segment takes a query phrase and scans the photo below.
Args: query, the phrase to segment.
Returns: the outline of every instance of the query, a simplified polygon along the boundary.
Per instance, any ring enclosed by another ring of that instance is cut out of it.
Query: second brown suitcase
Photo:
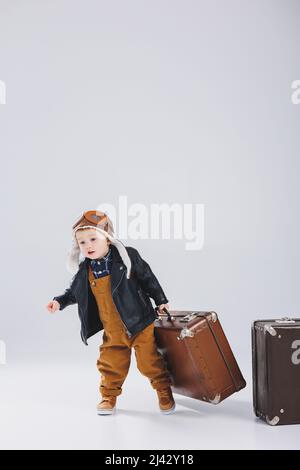
[[[300,424],[300,319],[286,317],[281,319],[265,320],[258,320],[253,322],[252,327],[252,354],[253,376],[253,405],[256,416],[264,420],[270,425],[291,424]]]
[[[173,392],[210,403],[217,404],[235,392],[245,387],[246,383],[243,377],[215,312],[191,311],[169,311],[165,309],[165,315],[160,314],[155,322],[155,333],[158,350],[163,355],[172,380],[172,388]]]

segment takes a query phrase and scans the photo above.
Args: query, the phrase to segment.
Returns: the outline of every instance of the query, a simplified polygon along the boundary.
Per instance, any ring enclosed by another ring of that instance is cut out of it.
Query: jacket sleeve
[[[139,253],[136,249],[132,247],[128,247],[128,253],[132,260],[132,270],[138,282],[141,286],[146,294],[154,300],[156,305],[157,306],[168,303],[168,300],[158,280],[152,271],[148,263],[141,257]]]
[[[77,301],[72,291],[72,289],[73,281],[74,277],[71,282],[69,287],[67,288],[63,294],[55,297],[54,296],[52,300],[56,300],[60,305],[60,310],[62,310],[68,306],[73,304],[77,303]]]

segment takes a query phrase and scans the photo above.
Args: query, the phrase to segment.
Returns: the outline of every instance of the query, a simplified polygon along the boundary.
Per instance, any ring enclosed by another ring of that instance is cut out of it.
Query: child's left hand
[[[159,313],[163,313],[163,309],[166,308],[168,310],[170,309],[169,304],[162,304],[158,306],[159,312]]]

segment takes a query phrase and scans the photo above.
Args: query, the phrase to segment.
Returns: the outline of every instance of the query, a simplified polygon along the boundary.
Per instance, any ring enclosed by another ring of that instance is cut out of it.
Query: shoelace
[[[103,397],[102,402],[110,402],[111,399],[109,398],[104,398]]]
[[[171,391],[167,389],[163,389],[165,390],[158,390],[159,395],[163,397],[170,397],[171,399],[172,394],[171,396]]]

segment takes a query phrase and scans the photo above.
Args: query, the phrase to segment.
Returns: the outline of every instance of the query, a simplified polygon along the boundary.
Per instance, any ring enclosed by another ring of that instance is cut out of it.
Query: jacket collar
[[[91,265],[93,265],[98,262],[102,262],[101,263],[108,261],[110,259],[112,259],[112,250],[110,246],[109,250],[106,255],[99,258],[89,260]]]
[[[124,272],[126,272],[126,267],[121,257],[117,248],[112,244],[110,246],[112,251],[112,255],[111,278],[111,286],[112,292],[119,283]],[[87,277],[90,260],[89,258],[85,258],[79,265],[79,270],[77,274],[84,273]]]
[[[110,246],[112,258],[113,265],[115,263],[118,263],[124,265],[124,264],[117,248],[112,244]],[[89,258],[85,258],[81,263],[80,262],[79,269],[85,268],[89,268],[88,267],[90,260]]]

